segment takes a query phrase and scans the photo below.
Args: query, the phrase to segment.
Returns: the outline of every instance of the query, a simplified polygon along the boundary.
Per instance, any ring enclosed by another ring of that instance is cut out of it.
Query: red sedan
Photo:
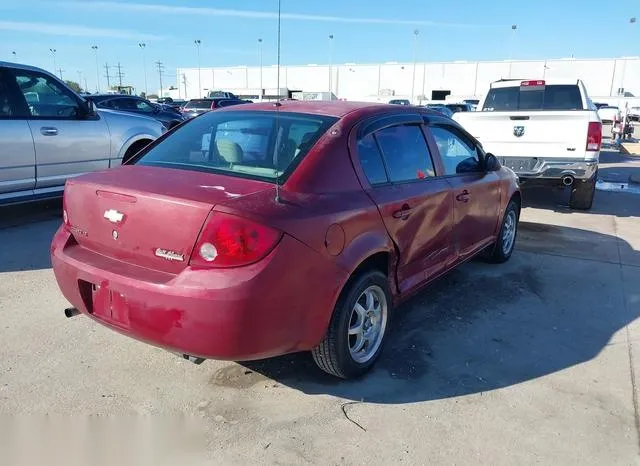
[[[242,105],[204,114],[164,135],[119,168],[89,174],[67,181],[64,198],[64,222],[53,239],[51,254],[54,272],[63,295],[75,306],[66,310],[67,317],[81,313],[115,330],[198,361],[207,358],[249,361],[308,349],[321,369],[344,379],[362,374],[372,366],[380,353],[397,304],[439,276],[481,252],[497,263],[508,260],[514,248],[521,203],[517,178],[455,122],[438,113],[417,107],[343,102],[289,102]]]

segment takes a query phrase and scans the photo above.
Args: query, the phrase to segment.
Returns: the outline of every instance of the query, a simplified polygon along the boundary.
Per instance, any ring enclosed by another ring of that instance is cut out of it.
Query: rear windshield
[[[287,112],[280,112],[278,116],[275,111],[250,111],[224,112],[209,112],[178,128],[163,141],[143,154],[135,163],[139,165],[149,165],[225,174],[245,178],[273,181],[286,179],[322,135],[336,122],[338,118]]]
[[[185,108],[207,109],[211,109],[212,101],[208,100],[191,100],[186,104]]]
[[[489,92],[483,106],[483,111],[515,111],[519,110],[526,111],[559,110],[583,110],[583,103],[579,87],[576,85],[549,85],[528,89],[523,89],[519,86],[513,87],[492,88]]]

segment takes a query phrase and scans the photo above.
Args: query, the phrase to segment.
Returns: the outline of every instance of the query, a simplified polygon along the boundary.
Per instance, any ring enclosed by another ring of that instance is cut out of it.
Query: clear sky
[[[573,56],[583,58],[640,55],[640,24],[630,24],[630,17],[640,16],[640,0],[619,0],[612,2],[588,0],[282,0],[282,32],[281,63],[286,64],[323,64],[329,61],[329,34],[333,34],[333,63],[411,62],[413,58],[414,30],[418,30],[417,61],[488,60],[556,58]],[[90,91],[96,87],[96,63],[92,45],[97,45],[101,85],[106,85],[104,62],[112,66],[121,63],[125,84],[133,84],[139,91],[144,89],[143,51],[138,44],[144,41],[149,90],[158,89],[158,75],[153,62],[161,60],[166,68],[165,83],[175,83],[176,67],[197,67],[197,50],[193,40],[200,39],[201,66],[259,65],[258,38],[263,38],[264,65],[276,64],[277,0],[117,0],[104,1],[82,0],[0,0],[0,59],[35,65],[52,70],[54,61],[50,48],[55,50],[56,68],[62,68],[64,79],[86,80]],[[517,24],[517,31],[513,35],[512,24]]]

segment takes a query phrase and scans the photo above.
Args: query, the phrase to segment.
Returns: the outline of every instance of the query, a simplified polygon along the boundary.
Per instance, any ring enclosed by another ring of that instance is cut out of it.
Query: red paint
[[[435,115],[412,107],[346,102],[286,102],[279,107],[280,111],[334,115],[341,119],[319,140],[280,189],[281,202],[276,202],[274,184],[206,173],[132,165],[70,179],[65,190],[64,208],[67,221],[56,233],[50,250],[55,277],[65,297],[85,314],[115,330],[169,350],[209,358],[238,360],[262,358],[315,347],[322,339],[341,290],[357,267],[374,253],[388,254],[390,282],[397,303],[495,240],[506,204],[519,186],[509,170],[434,178],[420,178],[404,184],[371,187],[361,169],[355,134],[368,117],[418,112]],[[218,111],[276,110],[272,103],[227,107]],[[203,243],[215,243],[219,257],[208,263],[200,253]],[[443,165],[427,129],[424,125],[437,174],[441,174]],[[115,225],[102,216],[110,208],[124,214],[122,225]],[[158,247],[164,255],[176,260],[157,256]]]

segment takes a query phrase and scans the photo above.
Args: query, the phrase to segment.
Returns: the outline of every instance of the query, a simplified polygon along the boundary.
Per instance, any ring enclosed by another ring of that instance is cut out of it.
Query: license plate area
[[[509,157],[500,157],[499,160],[502,165],[516,172],[532,172],[536,170],[539,161],[538,158]]]
[[[124,295],[117,290],[112,289],[110,283],[104,281],[99,284],[81,281],[80,287],[80,291],[88,311],[97,318],[123,328],[130,328],[129,315],[127,301]]]

